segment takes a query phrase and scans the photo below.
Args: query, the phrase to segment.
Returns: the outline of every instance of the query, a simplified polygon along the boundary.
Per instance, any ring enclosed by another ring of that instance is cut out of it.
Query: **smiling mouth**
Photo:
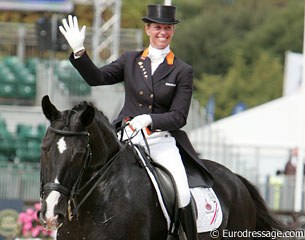
[[[161,41],[166,41],[167,39],[168,38],[160,37],[157,39]]]

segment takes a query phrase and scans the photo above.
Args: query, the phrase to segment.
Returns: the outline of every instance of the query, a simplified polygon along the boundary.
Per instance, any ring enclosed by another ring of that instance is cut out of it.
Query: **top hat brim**
[[[181,20],[171,19],[165,18],[161,19],[163,18],[154,18],[146,17],[142,17],[142,21],[146,23],[154,23],[169,24],[177,24],[181,22]]]

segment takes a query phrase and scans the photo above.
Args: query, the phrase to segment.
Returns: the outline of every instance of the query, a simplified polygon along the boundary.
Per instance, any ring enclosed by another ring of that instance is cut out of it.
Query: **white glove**
[[[76,16],[72,17],[70,14],[68,17],[68,18],[68,24],[66,19],[64,19],[62,20],[63,26],[59,26],[59,29],[62,34],[63,34],[74,53],[74,54],[81,50],[85,49],[84,46],[85,34],[86,28],[85,24],[82,28],[81,31],[79,30],[78,21]]]
[[[152,120],[151,116],[147,114],[142,114],[144,115],[140,115],[135,117],[130,121],[129,125],[136,131],[138,131],[142,129],[143,128],[145,128],[151,124],[152,124]]]

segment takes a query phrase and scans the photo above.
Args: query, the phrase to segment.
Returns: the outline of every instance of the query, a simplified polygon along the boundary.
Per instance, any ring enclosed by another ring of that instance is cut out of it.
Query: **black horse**
[[[42,142],[41,169],[41,196],[42,208],[39,216],[46,229],[58,229],[57,234],[58,240],[146,240],[162,240],[167,238],[167,224],[160,207],[155,191],[132,146],[120,142],[114,129],[105,116],[90,103],[83,102],[75,106],[70,110],[60,111],[50,102],[49,97],[45,96],[42,100],[43,113],[50,122],[49,126]],[[198,239],[221,239],[224,230],[270,231],[274,229],[278,229],[283,226],[270,215],[258,191],[245,179],[236,175],[223,166],[211,161],[206,160],[205,164],[215,178],[213,188],[220,201],[223,212],[223,220],[218,232],[220,237],[216,237],[217,232],[200,234]]]

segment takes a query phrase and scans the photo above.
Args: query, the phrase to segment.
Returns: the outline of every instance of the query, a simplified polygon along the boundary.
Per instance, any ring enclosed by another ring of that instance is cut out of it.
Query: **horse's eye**
[[[70,160],[71,161],[77,161],[82,159],[86,152],[86,150],[84,149],[73,149],[72,152],[72,156]]]
[[[78,149],[73,149],[72,152],[73,155],[78,155],[85,154],[86,150],[85,148],[76,148]]]

